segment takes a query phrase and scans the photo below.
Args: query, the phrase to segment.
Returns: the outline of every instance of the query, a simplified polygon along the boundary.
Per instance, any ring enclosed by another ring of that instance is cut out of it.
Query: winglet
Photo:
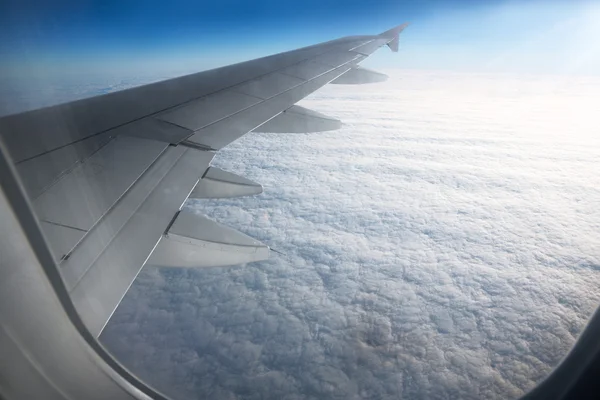
[[[393,52],[398,52],[399,40],[399,34],[408,26],[408,22],[403,24],[395,27],[380,34],[380,37],[391,39],[387,44]]]

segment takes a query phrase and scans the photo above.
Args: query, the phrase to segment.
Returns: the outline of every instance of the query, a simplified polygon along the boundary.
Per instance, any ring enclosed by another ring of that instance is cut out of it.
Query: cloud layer
[[[180,399],[448,399],[515,398],[544,378],[569,349],[598,303],[600,270],[600,178],[597,173],[600,141],[596,134],[600,119],[592,107],[599,102],[600,80],[589,78],[523,77],[394,71],[388,83],[355,87],[328,86],[300,104],[341,119],[345,124],[341,131],[306,135],[249,134],[218,154],[215,165],[262,183],[266,191],[258,197],[228,200],[188,202],[188,207],[263,241],[286,255],[273,254],[269,261],[234,268],[194,270],[144,268],[106,329],[101,340],[126,366],[164,393]]]

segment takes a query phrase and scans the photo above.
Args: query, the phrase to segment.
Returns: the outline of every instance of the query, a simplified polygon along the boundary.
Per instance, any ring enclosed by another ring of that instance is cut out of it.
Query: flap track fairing
[[[196,268],[230,266],[265,260],[269,257],[269,247],[262,243],[240,232],[211,220],[188,209],[183,209],[176,216],[167,233],[163,235],[146,264],[163,267],[189,267]]]
[[[210,167],[191,193],[189,197],[198,199],[221,198],[231,198],[258,194],[262,193],[263,189],[261,185],[248,179],[226,171],[214,167]]]

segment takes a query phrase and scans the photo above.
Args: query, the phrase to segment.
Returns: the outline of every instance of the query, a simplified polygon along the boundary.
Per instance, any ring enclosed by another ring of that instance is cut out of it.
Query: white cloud
[[[600,99],[600,80],[591,78],[521,77],[494,75],[469,75],[394,71],[390,82],[371,86],[327,86],[301,105],[341,118],[346,125],[338,132],[301,135],[250,134],[218,154],[215,164],[264,184],[265,192],[255,198],[194,202],[187,205],[265,242],[286,254],[264,262],[231,269],[181,270],[145,269],[107,327],[102,340],[128,367],[165,393],[182,398],[250,399],[358,398],[515,398],[545,377],[567,352],[598,303],[598,280],[600,272],[599,203],[600,196],[598,115],[592,108]]]

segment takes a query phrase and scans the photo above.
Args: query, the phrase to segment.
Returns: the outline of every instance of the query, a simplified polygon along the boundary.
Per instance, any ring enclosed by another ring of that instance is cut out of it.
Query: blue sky
[[[0,12],[0,55],[13,71],[88,69],[112,70],[129,69],[166,69],[181,65],[203,69],[253,58],[347,35],[377,33],[407,20],[412,25],[404,33],[400,57],[382,52],[369,61],[369,65],[384,68],[434,69],[472,71],[593,74],[600,70],[600,28],[596,22],[600,17],[600,2],[574,0],[568,1],[427,0],[421,1],[384,0],[369,2],[362,0],[246,1],[242,0],[198,1],[119,1],[39,2],[26,0],[1,3]]]

